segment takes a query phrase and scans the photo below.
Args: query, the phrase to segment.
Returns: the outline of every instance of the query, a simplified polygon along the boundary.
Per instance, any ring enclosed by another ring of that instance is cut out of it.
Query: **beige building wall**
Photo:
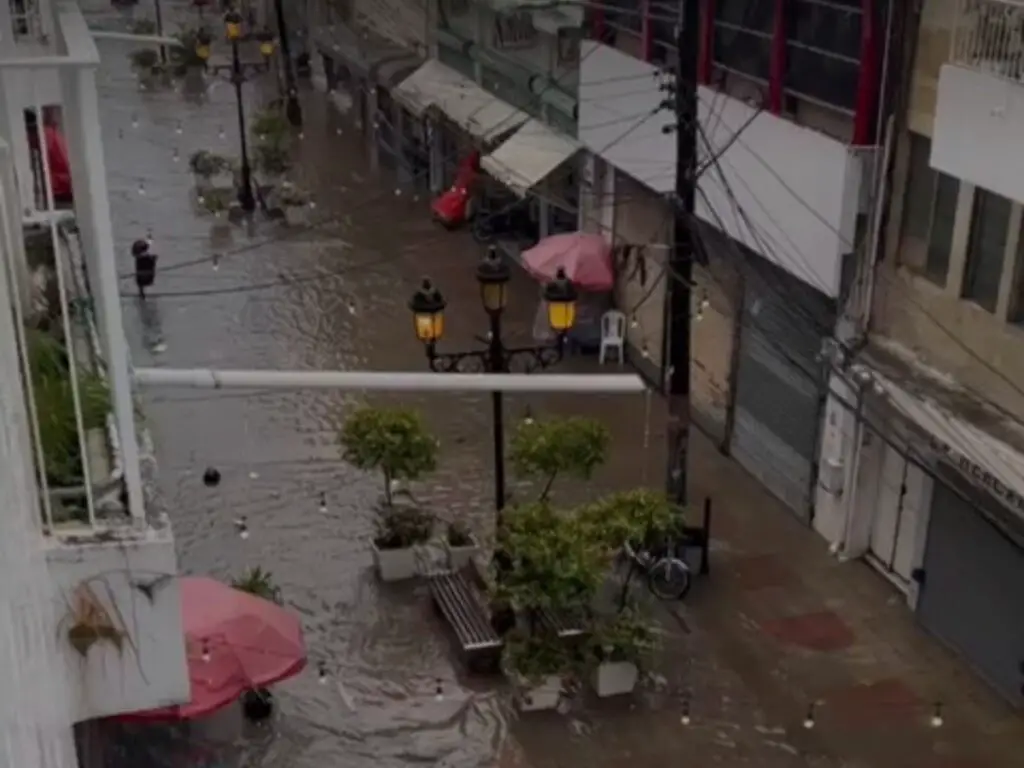
[[[904,236],[909,192],[910,134],[906,131],[899,140],[890,222],[886,235],[886,255],[877,269],[872,333],[894,340],[913,352],[923,364],[953,376],[958,382],[1020,418],[1024,418],[1024,397],[1017,388],[1024,389],[1024,324],[1009,319],[1017,316],[1020,289],[1017,285],[1024,247],[1020,247],[1021,204],[1014,201],[1005,240],[1005,252],[998,302],[993,313],[962,296],[977,190],[970,184],[960,183],[952,218],[949,263],[945,286],[925,277],[917,267]],[[931,137],[940,67],[949,59],[951,37],[957,4],[956,0],[924,0],[908,105],[907,129],[923,137]]]
[[[691,337],[693,363],[691,367],[691,402],[696,415],[704,420],[707,428],[723,440],[730,400],[732,369],[736,336],[736,324],[742,301],[739,273],[732,267],[732,260],[727,257],[717,259],[712,256],[706,268],[695,264]]]

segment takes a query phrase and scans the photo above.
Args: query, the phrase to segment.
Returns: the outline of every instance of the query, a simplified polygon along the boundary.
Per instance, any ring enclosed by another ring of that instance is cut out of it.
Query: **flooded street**
[[[231,578],[256,565],[269,571],[305,627],[311,665],[304,674],[277,687],[280,709],[271,729],[238,743],[229,765],[269,768],[410,768],[427,765],[448,768],[611,768],[676,758],[682,738],[695,764],[757,765],[761,768],[839,765],[798,755],[764,711],[799,723],[805,700],[763,703],[715,651],[716,639],[664,608],[665,652],[651,684],[625,702],[573,702],[568,713],[516,717],[499,681],[464,677],[424,586],[381,586],[371,569],[370,546],[381,480],[352,469],[340,459],[336,433],[352,403],[386,396],[322,391],[153,390],[142,392],[144,416],[159,466],[158,502],[172,518],[182,572]],[[424,274],[429,274],[447,297],[445,349],[473,348],[486,325],[474,272],[481,250],[466,233],[448,233],[431,223],[426,202],[396,185],[389,171],[371,175],[353,130],[317,92],[303,93],[306,121],[291,178],[312,195],[311,226],[282,227],[257,217],[249,227],[196,212],[188,157],[200,148],[236,157],[238,141],[234,96],[228,84],[215,80],[202,99],[167,89],[141,90],[127,60],[132,44],[103,40],[100,76],[106,156],[126,330],[136,366],[424,371],[427,365],[406,304]],[[400,399],[421,409],[442,445],[438,470],[412,490],[443,521],[467,521],[485,541],[494,527],[490,403],[487,395],[404,394]],[[599,417],[612,433],[612,449],[606,468],[585,486],[555,486],[561,500],[663,482],[663,406],[642,396],[506,396],[506,417],[511,425],[527,414],[578,414]],[[515,269],[504,323],[508,345],[529,344],[539,297],[538,286]],[[130,245],[149,236],[159,257],[156,282],[144,304],[134,294]],[[697,696],[704,725],[683,730],[680,719]],[[251,116],[266,83],[244,86]],[[220,486],[208,489],[201,480],[207,466],[221,471]],[[234,522],[244,515],[251,536],[242,540]],[[514,498],[529,498],[535,491],[512,484]],[[103,15],[107,28],[125,28],[115,15]],[[317,680],[320,663],[329,672],[325,684]]]

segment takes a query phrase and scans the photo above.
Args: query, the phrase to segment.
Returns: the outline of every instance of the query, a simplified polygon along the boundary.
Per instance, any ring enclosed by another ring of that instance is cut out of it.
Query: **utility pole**
[[[283,0],[274,0],[276,19],[278,29],[279,43],[283,61],[285,86],[286,92],[285,101],[287,118],[292,126],[298,128],[302,128],[303,120],[301,106],[299,102],[294,69],[294,63],[291,56],[289,39],[284,9]]]
[[[154,0],[156,34],[159,38],[164,36],[164,29],[162,13],[161,0]],[[159,53],[162,64],[166,64],[168,60],[168,54],[166,45],[161,44],[159,48]]]
[[[676,146],[676,169],[674,223],[674,245],[669,258],[668,301],[665,328],[668,335],[666,371],[669,412],[667,489],[670,497],[677,505],[684,506],[687,502],[689,429],[690,425],[691,297],[694,253],[694,236],[691,225],[695,211],[698,144],[698,93],[697,88],[699,39],[700,3],[696,0],[680,0],[679,24],[676,29],[677,62],[674,94]]]

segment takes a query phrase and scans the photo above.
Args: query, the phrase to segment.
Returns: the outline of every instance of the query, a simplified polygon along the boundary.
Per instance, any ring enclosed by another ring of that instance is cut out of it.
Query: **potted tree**
[[[594,470],[605,462],[609,440],[608,429],[596,420],[580,417],[561,417],[545,420],[524,419],[517,428],[510,443],[510,460],[518,476],[541,482],[541,489],[538,500],[544,502],[549,500],[554,483],[559,476],[567,474],[582,479],[590,479]]]
[[[383,483],[382,507],[372,548],[375,565],[382,580],[395,581],[411,578],[417,574],[417,549],[431,538],[434,517],[411,501],[401,506],[396,506],[394,490],[396,481],[415,481],[436,468],[437,441],[428,431],[420,415],[415,410],[399,407],[378,407],[366,405],[356,409],[345,421],[339,437],[345,460],[359,469],[379,472]]]
[[[209,201],[215,198],[222,199],[225,194],[233,194],[235,190],[234,164],[230,159],[207,150],[198,150],[189,157],[189,168],[193,175],[195,194],[199,201]],[[209,209],[207,202],[201,202],[202,207]]]
[[[506,637],[503,656],[503,669],[515,687],[517,704],[521,711],[535,711],[555,709],[573,673],[575,662],[573,651],[553,633],[516,631]]]
[[[443,543],[446,552],[449,569],[460,570],[468,566],[479,551],[479,544],[470,529],[463,522],[453,522],[448,525]]]
[[[602,621],[596,623],[589,639],[589,653],[592,663],[590,678],[592,687],[600,698],[632,693],[638,681],[641,668],[658,646],[659,636],[657,627],[646,618],[639,606],[629,606]]]

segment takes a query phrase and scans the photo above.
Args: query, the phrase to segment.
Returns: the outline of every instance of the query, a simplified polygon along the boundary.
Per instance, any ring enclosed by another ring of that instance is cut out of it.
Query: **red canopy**
[[[247,690],[264,687],[297,674],[306,665],[306,651],[300,622],[294,615],[274,603],[240,591],[213,579],[201,577],[184,577],[180,579],[182,609],[192,700],[186,704],[121,715],[123,720],[180,720],[196,718],[213,712],[231,703]]]

